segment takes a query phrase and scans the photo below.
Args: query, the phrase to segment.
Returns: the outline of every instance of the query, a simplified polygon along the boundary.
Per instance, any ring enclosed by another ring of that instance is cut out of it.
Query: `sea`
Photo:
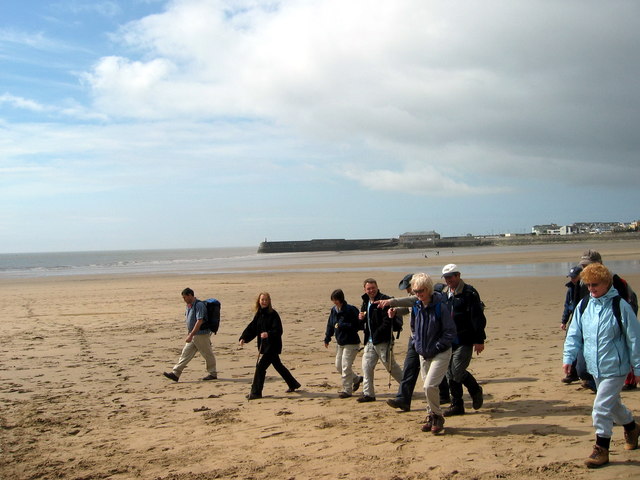
[[[520,246],[463,247],[443,250],[399,250],[279,253],[260,254],[255,247],[243,247],[186,249],[25,253],[0,254],[0,279],[75,276],[87,275],[208,274],[226,274],[288,272],[322,272],[371,271],[371,263],[415,260],[414,264],[397,267],[393,266],[376,267],[375,270],[403,273],[422,271],[438,277],[440,267],[425,267],[425,258],[439,257],[439,264],[456,263],[456,258],[465,255],[479,256],[480,263],[460,266],[465,278],[517,277],[522,276],[565,276],[574,263],[565,262],[497,264],[480,262],[483,255],[500,253],[539,252],[569,248],[575,249],[574,245],[524,245]],[[604,262],[613,271],[621,275],[640,273],[640,260],[608,261]]]

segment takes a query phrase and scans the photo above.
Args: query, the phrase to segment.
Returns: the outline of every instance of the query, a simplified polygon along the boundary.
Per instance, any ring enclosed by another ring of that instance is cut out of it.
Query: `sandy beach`
[[[376,403],[358,404],[356,398],[338,399],[340,380],[334,366],[334,344],[325,350],[323,340],[332,289],[343,288],[348,302],[359,307],[363,278],[375,277],[383,293],[401,297],[397,284],[404,274],[378,270],[373,263],[366,272],[326,273],[313,272],[228,275],[133,275],[0,280],[0,361],[0,479],[128,479],[201,480],[219,478],[254,479],[550,479],[636,479],[640,477],[640,450],[624,451],[621,426],[614,429],[610,466],[590,472],[581,463],[591,451],[594,435],[590,417],[593,394],[579,386],[562,384],[561,353],[564,336],[559,327],[565,291],[566,277],[475,278],[471,281],[486,302],[487,340],[485,352],[474,358],[470,368],[485,390],[485,404],[474,412],[466,395],[467,415],[446,419],[446,435],[436,436],[419,431],[425,415],[424,391],[418,385],[411,412],[401,413],[385,405],[398,388],[380,364],[376,371]],[[269,369],[263,400],[246,401],[257,357],[255,341],[239,350],[237,339],[252,315],[251,307],[259,291],[269,291],[284,324],[282,361],[303,385],[297,393],[285,394],[286,386],[273,369]],[[213,339],[220,377],[217,381],[203,383],[204,361],[196,355],[177,384],[161,376],[177,361],[185,334],[181,290],[189,285],[200,299],[214,296],[222,301],[222,329]],[[579,244],[542,253],[469,256],[454,258],[464,274],[464,266],[472,263],[577,262],[583,250],[591,246],[602,253],[604,260],[640,259],[640,242],[612,242],[600,244]],[[623,401],[640,418],[640,390],[623,393]],[[398,362],[403,362],[408,333],[404,331],[394,347]],[[640,293],[640,274],[623,276]],[[442,265],[442,258],[425,258],[424,267]],[[361,353],[354,364],[361,372]]]

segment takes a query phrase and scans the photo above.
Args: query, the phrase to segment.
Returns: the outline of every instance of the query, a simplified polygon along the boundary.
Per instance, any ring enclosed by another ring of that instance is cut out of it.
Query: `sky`
[[[638,220],[640,197],[640,3],[636,1],[557,0],[348,0],[24,0],[0,2],[0,253],[17,252],[256,246],[263,240],[305,240],[323,238],[392,238],[406,232],[435,230],[443,236],[529,232],[535,224]]]

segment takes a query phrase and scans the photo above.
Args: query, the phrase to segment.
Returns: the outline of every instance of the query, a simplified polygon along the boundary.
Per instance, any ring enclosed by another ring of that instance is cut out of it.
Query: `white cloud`
[[[402,1],[320,1],[244,2],[192,0],[173,0],[164,12],[130,23],[119,32],[119,40],[140,53],[139,59],[109,57],[102,59],[86,77],[99,109],[110,115],[133,118],[260,118],[294,128],[307,138],[368,145],[387,143],[401,149],[410,146],[426,149],[456,148],[467,145],[503,152],[509,163],[529,163],[520,150],[534,149],[541,158],[549,155],[544,150],[577,148],[577,142],[592,142],[584,148],[594,154],[599,144],[593,135],[627,131],[622,127],[637,119],[639,113],[624,107],[605,124],[595,112],[607,96],[592,78],[599,73],[609,82],[611,75],[597,65],[620,68],[608,58],[620,48],[634,54],[621,41],[632,27],[623,10],[614,13],[609,7],[591,1],[588,8],[576,2],[551,3],[494,1],[490,3]],[[634,74],[616,79],[637,104],[638,89]],[[622,30],[622,35],[612,26],[592,32],[605,16]],[[634,9],[629,3],[621,2],[626,9]],[[630,133],[621,141],[630,141]]]
[[[50,110],[50,108],[35,101],[31,100],[5,93],[6,94],[0,95],[0,105],[7,104],[15,108],[33,111],[36,112],[44,112]]]
[[[431,197],[448,196],[464,196],[508,193],[514,189],[502,186],[490,187],[486,186],[478,187],[464,181],[455,179],[455,171],[445,175],[444,170],[433,167],[423,166],[410,170],[393,171],[389,170],[346,170],[345,175],[369,189],[376,191],[402,192],[410,195]]]

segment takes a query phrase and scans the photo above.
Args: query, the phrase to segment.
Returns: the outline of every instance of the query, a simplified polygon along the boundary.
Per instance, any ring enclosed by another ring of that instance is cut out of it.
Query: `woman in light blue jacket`
[[[597,263],[586,266],[580,276],[582,283],[587,286],[590,295],[582,300],[587,306],[579,304],[576,309],[564,343],[563,368],[566,375],[570,373],[571,365],[581,350],[584,355],[588,372],[594,377],[597,387],[597,391],[592,412],[593,424],[596,431],[596,442],[592,453],[585,461],[586,466],[591,468],[601,466],[609,462],[609,449],[614,423],[624,426],[625,450],[637,450],[640,427],[635,421],[632,413],[622,404],[620,393],[631,364],[636,375],[640,375],[640,325],[630,305],[618,295],[617,290],[612,287],[612,275],[604,265]]]

